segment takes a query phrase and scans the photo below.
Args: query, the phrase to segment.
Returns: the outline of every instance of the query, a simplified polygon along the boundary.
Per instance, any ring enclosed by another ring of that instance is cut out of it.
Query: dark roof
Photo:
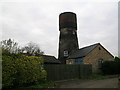
[[[84,47],[80,49],[79,49],[69,56],[68,59],[77,58],[86,56],[88,54],[95,48],[99,45],[101,44],[99,43],[95,43],[97,44],[89,45],[91,46]]]
[[[61,62],[58,60],[53,56],[46,55],[42,55],[43,59],[44,59],[44,63],[55,64],[59,64]]]

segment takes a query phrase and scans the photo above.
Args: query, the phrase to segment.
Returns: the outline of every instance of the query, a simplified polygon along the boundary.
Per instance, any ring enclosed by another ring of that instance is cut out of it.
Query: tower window
[[[64,54],[65,57],[68,56],[68,51],[66,50],[65,49]]]

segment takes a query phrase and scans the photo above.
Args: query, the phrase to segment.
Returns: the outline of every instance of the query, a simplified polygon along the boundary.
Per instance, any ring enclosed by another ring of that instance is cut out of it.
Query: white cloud
[[[29,2],[25,2],[17,0],[15,1],[13,0],[13,2],[4,1],[2,5],[2,20],[3,32],[2,30],[3,35],[3,39],[13,38],[16,41],[22,46],[23,46],[30,41],[34,42],[39,44],[41,48],[46,54],[50,54],[55,56],[57,57],[58,50],[59,34],[59,14],[66,11],[71,11],[76,13],[77,14],[78,28],[78,39],[80,43],[80,47],[86,46],[92,44],[96,42],[100,42],[111,52],[115,55],[117,55],[117,28],[117,2],[104,2],[100,3],[92,2],[84,2],[76,0],[70,0],[69,2],[65,1],[55,1],[51,2],[44,0],[46,1],[37,1],[33,3]]]

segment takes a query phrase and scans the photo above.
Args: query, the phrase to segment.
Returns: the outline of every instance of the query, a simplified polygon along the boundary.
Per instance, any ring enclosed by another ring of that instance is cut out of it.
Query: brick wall
[[[68,59],[70,60],[66,60],[66,64],[70,64],[71,61],[71,64],[75,64],[75,59]]]
[[[99,68],[98,67],[98,61],[101,57],[102,58],[104,62],[106,60],[110,61],[114,59],[101,45],[98,45],[98,46],[85,57],[84,56],[83,63],[86,64],[92,64],[92,69],[93,73],[100,73],[101,72]],[[100,49],[99,50],[99,48],[100,48]]]

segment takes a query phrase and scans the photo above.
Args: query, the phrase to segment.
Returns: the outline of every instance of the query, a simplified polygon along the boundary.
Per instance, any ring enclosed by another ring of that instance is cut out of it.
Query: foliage
[[[27,44],[28,45],[22,48],[22,52],[24,52],[24,51],[30,56],[39,56],[44,54],[43,50],[42,52],[38,45],[32,42],[30,42]]]
[[[20,51],[19,47],[17,42],[14,42],[14,40],[8,39],[9,40],[5,40],[1,41],[1,45],[0,45],[2,48],[3,52],[10,53],[19,53]]]
[[[102,70],[104,74],[120,74],[120,62],[119,58],[116,57],[114,61],[104,61],[102,65]]]
[[[43,64],[43,60],[42,57],[28,56],[21,55],[17,54],[13,54],[9,55],[10,56],[4,54],[2,57],[3,62],[2,63],[3,66],[2,71],[3,69],[2,74],[3,87],[13,87],[17,86],[15,87],[33,84],[37,84],[45,81],[46,79],[46,71],[41,69],[41,65]]]
[[[119,62],[120,62],[120,58],[116,57],[115,57],[114,61]]]
[[[36,84],[46,81],[46,76],[47,74],[45,70],[42,70],[41,66],[43,66],[43,58],[41,57],[34,57],[44,53],[40,50],[40,49],[37,44],[34,44],[30,43],[26,49],[31,50],[30,54],[28,51],[29,55],[33,55],[34,54],[36,56],[28,56],[23,55],[19,54],[22,53],[21,49],[19,47],[17,42],[13,42],[15,41],[11,39],[7,39],[9,40],[4,40],[0,42],[0,58],[2,55],[2,60],[0,59],[1,60],[0,65],[2,61],[2,81],[3,87],[10,87],[8,88],[13,87],[23,86],[25,85]]]
[[[2,49],[2,51],[3,53],[8,55],[13,53],[16,54],[26,52],[28,56],[39,56],[44,54],[44,53],[40,48],[38,44],[31,42],[29,42],[26,46],[21,49],[20,48],[18,45],[18,43],[11,39],[7,39],[9,40],[4,40],[0,42],[0,46]]]

